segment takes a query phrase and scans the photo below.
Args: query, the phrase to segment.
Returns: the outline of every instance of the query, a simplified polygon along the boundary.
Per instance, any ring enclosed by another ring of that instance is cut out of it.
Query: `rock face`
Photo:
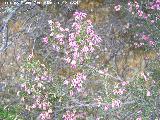
[[[17,13],[9,23],[10,36],[12,43],[11,47],[6,51],[8,60],[15,57],[11,55],[18,54],[22,57],[25,52],[29,52],[26,55],[30,53],[34,46],[35,46],[35,53],[37,53],[38,58],[42,58],[44,60],[53,61],[50,63],[54,64],[53,60],[59,61],[59,63],[55,62],[57,64],[54,67],[58,66],[61,60],[59,59],[55,59],[56,56],[60,56],[60,53],[50,52],[50,47],[44,48],[41,42],[42,37],[49,33],[49,28],[47,20],[53,18],[62,21],[62,25],[63,24],[67,23],[68,26],[67,20],[72,19],[72,15],[75,10],[79,10],[86,11],[88,14],[87,18],[91,19],[96,26],[94,27],[103,40],[101,47],[102,50],[99,57],[97,61],[100,67],[106,64],[114,64],[114,61],[117,64],[117,72],[122,75],[123,71],[128,71],[125,69],[143,69],[144,65],[143,53],[138,54],[133,51],[125,50],[127,43],[125,43],[126,39],[125,39],[119,35],[125,31],[122,29],[124,25],[125,21],[116,18],[108,5],[102,0],[84,0],[78,5],[69,4],[69,2],[60,7],[57,11],[51,11],[54,10],[49,8],[47,12],[41,9],[40,7],[33,4],[32,6],[25,6],[17,12]],[[3,54],[0,61],[7,60]],[[15,54],[12,46],[15,44],[16,46]],[[55,16],[54,12],[58,12],[60,16]],[[11,74],[9,71],[13,71],[10,69],[5,72]],[[27,45],[28,50],[23,50],[25,49],[25,45]],[[21,37],[18,37],[18,33],[22,35]],[[44,57],[48,54],[47,58]],[[35,44],[33,43],[35,39]],[[3,65],[2,69],[5,66]],[[14,37],[11,35],[15,35]],[[13,67],[14,69],[17,67]],[[115,59],[118,61],[113,60]],[[5,74],[2,75],[5,76]],[[55,6],[50,6],[53,7]]]
[[[25,60],[32,51],[34,52],[34,57],[38,60],[42,62],[49,68],[49,67],[53,69],[53,74],[57,74],[62,77],[70,76],[82,71],[84,70],[78,69],[72,69],[67,66],[62,59],[64,56],[64,54],[60,52],[56,52],[52,50],[52,46],[42,44],[42,38],[48,35],[50,31],[49,30],[48,20],[51,19],[55,20],[60,21],[64,27],[69,27],[72,23],[72,14],[77,10],[81,10],[87,12],[88,14],[87,18],[93,22],[95,30],[102,39],[103,40],[100,46],[100,50],[96,50],[92,55],[93,60],[91,64],[99,68],[105,69],[109,66],[112,66],[115,71],[123,80],[134,79],[136,73],[139,73],[145,69],[146,65],[146,58],[154,60],[156,57],[156,51],[146,52],[142,49],[135,49],[133,45],[129,42],[133,37],[132,33],[128,33],[128,27],[124,27],[127,23],[127,21],[118,18],[115,13],[111,9],[111,7],[106,4],[104,0],[79,0],[80,4],[76,5],[67,3],[62,6],[57,6],[51,5],[47,8],[38,6],[34,4],[31,6],[26,5],[16,13],[14,17],[8,22],[9,28],[9,40],[11,44],[8,48],[4,53],[0,54],[0,82],[4,82],[13,87],[17,84],[18,80],[17,76],[21,74],[21,70],[20,66],[24,64]],[[94,76],[92,81],[87,82],[90,90],[91,88],[91,93],[93,93],[102,90],[101,86],[103,83],[98,83],[99,76]],[[0,92],[4,91],[5,85],[0,83]],[[58,1],[53,2],[59,2]]]

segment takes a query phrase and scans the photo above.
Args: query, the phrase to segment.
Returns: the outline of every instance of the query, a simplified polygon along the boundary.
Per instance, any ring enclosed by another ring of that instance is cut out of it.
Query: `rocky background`
[[[101,70],[108,69],[113,76],[105,83],[105,87],[109,88],[115,86],[116,80],[113,78],[133,82],[141,72],[152,74],[155,81],[158,81],[160,76],[159,67],[159,48],[150,49],[146,51],[144,47],[135,48],[135,43],[140,41],[135,31],[141,24],[139,20],[133,22],[129,19],[131,15],[128,13],[115,12],[114,7],[116,2],[108,0],[86,0],[68,1],[66,2],[62,0],[53,1],[54,4],[48,5],[32,3],[31,5],[23,4],[19,6],[16,6],[12,4],[8,4],[1,0],[0,3],[0,105],[8,107],[8,108],[16,106],[20,100],[16,95],[20,88],[20,78],[23,76],[29,77],[31,81],[34,80],[33,76],[26,72],[24,70],[22,66],[26,63],[26,58],[34,51],[34,58],[44,64],[49,69],[51,69],[52,76],[60,76],[65,77],[70,74],[75,73],[81,70],[70,70],[70,69],[63,60],[64,53],[55,51],[52,50],[52,46],[48,45],[47,46],[42,43],[42,38],[49,34],[49,27],[48,20],[55,20],[60,22],[65,27],[69,27],[72,23],[73,18],[72,14],[77,10],[78,10],[88,13],[87,17],[93,21],[95,30],[102,39],[103,40],[98,50],[92,53],[91,62],[87,68],[92,69],[95,67]],[[85,84],[86,93],[94,98],[98,98],[98,96],[105,97],[104,82],[100,77],[91,72]],[[114,111],[107,113],[105,117],[101,118],[103,120],[109,119],[110,120],[124,120],[124,119],[128,120],[127,115],[134,116],[132,113],[122,112],[122,116],[118,110],[115,114],[119,117],[114,117]],[[30,113],[26,110],[22,110],[20,115],[27,120],[38,119],[36,113]],[[55,102],[56,106],[60,106],[60,108],[54,108],[54,114],[52,119],[57,120],[61,120],[57,116],[63,113],[58,110],[69,103],[64,102],[62,106],[59,102]],[[96,112],[99,110],[95,107],[90,111],[86,106],[85,110],[93,117],[83,118],[89,120],[95,120],[97,116]],[[126,104],[132,100],[130,93],[125,95],[123,98]],[[155,110],[149,110],[150,118],[154,113],[157,117],[159,113]],[[76,102],[67,100],[70,102],[76,106]],[[148,87],[151,81],[144,84]],[[155,94],[155,98],[158,99],[159,94]],[[77,97],[76,97],[80,101],[86,101]],[[152,100],[157,104],[160,104],[156,100]],[[144,27],[144,31],[146,30],[145,26],[141,26]],[[41,0],[42,4],[45,0]],[[133,89],[135,86],[137,85],[133,84]],[[124,1],[123,4],[128,3]],[[140,98],[135,97],[136,100]],[[55,84],[58,81],[54,81]]]

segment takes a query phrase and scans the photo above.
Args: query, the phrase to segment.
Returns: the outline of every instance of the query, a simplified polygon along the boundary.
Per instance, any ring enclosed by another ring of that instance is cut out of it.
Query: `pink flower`
[[[42,77],[41,75],[41,80],[47,80],[47,77],[43,75]]]
[[[66,85],[70,84],[69,83],[68,79],[67,81],[66,79],[63,84]]]
[[[47,110],[49,108],[49,104],[46,102],[45,102],[41,105],[43,106],[43,110]]]
[[[71,82],[72,82],[71,84],[79,93],[82,89],[82,85],[84,80],[86,80],[86,76],[85,75],[81,73],[77,73],[76,77],[74,79],[73,78]]]
[[[153,20],[149,21],[153,24],[155,21]]]
[[[70,33],[69,36],[68,42],[69,40],[69,42],[73,42],[75,39],[75,34],[74,33]]]
[[[33,109],[36,108],[36,104],[33,104],[32,107]]]
[[[102,40],[98,35],[94,35],[92,39],[93,45],[96,45],[102,41]]]
[[[70,63],[71,59],[68,57],[64,60],[68,63]]]
[[[63,115],[63,119],[66,120],[76,120],[76,117],[75,112],[68,111]]]
[[[117,90],[113,90],[113,93],[114,95],[119,93],[118,92]]]
[[[97,116],[96,120],[100,120],[99,116],[98,118]]]
[[[27,91],[28,88],[27,87],[26,83],[22,83],[24,84],[21,84],[21,88],[26,91]]]
[[[58,29],[62,32],[66,31],[65,30],[65,29],[61,27]]]
[[[127,91],[124,89],[117,89],[119,90],[114,90],[113,93],[115,94],[119,94],[120,95],[125,94],[123,93]]]
[[[136,5],[136,9],[140,9],[139,8],[138,2]]]
[[[143,16],[144,19],[147,19],[148,17],[148,15],[144,13]]]
[[[54,37],[58,39],[64,38],[64,35],[62,34],[58,34]]]
[[[150,39],[149,44],[152,46],[156,45],[155,44],[155,42],[151,40]]]
[[[130,83],[127,81],[123,81],[122,83],[121,81],[122,86],[128,85]]]
[[[73,59],[77,59],[79,57],[79,53],[77,51],[73,53]]]
[[[87,26],[87,30],[86,33],[89,34],[94,34],[94,31],[92,30],[92,26]]]
[[[143,39],[147,41],[149,38],[149,36],[147,35],[143,35],[142,38]]]
[[[38,104],[38,108],[41,109],[42,108],[42,104],[40,104],[42,103]]]
[[[55,22],[56,27],[58,27],[58,28],[62,25],[58,22],[59,21]]]
[[[122,6],[118,5],[113,8],[117,11],[118,11],[122,8],[120,7]]]
[[[83,64],[83,59],[84,61],[83,57],[80,57],[79,60],[80,60],[80,64]]]
[[[60,45],[64,45],[65,42],[64,42],[62,38],[60,40],[59,38],[59,43]]]
[[[72,60],[71,64],[72,68],[75,68],[76,66],[76,61],[74,60]]]
[[[72,27],[76,29],[77,30],[79,30],[81,27],[81,25],[76,22],[75,21],[72,25]]]
[[[48,20],[48,22],[51,26],[53,22],[52,20]]]
[[[135,120],[142,120],[142,117],[139,117]]]
[[[20,54],[18,53],[16,57],[17,61],[21,60],[20,59]]]
[[[121,106],[122,102],[119,100],[115,100],[113,101],[112,102],[112,108],[119,107]]]
[[[89,46],[90,53],[91,51],[92,53],[95,49],[91,46]]]
[[[81,12],[76,12],[72,15],[75,17],[75,20],[82,20],[87,17],[85,16],[88,14]]]
[[[48,37],[44,37],[46,38],[43,38],[43,43],[47,44],[48,42]]]
[[[39,115],[40,119],[41,120],[50,120],[51,118],[50,114],[47,112],[43,112]]]
[[[132,10],[132,7],[131,2],[128,2],[129,12],[133,11]]]
[[[156,1],[154,1],[150,3],[150,9],[152,9],[157,10],[155,9],[160,10],[160,1],[158,0]]]
[[[73,48],[77,47],[77,45],[75,41],[72,42],[71,43],[70,41],[69,46]]]
[[[60,47],[59,46],[53,45],[52,46],[53,50],[57,51],[58,53],[60,49]]]
[[[84,46],[82,50],[82,52],[86,53],[87,51],[88,53],[89,49],[87,46]]]
[[[33,58],[33,52],[29,55],[28,60],[32,60],[30,59]]]
[[[64,42],[63,40],[63,36],[56,36],[56,37],[59,41],[58,40],[59,43]]]
[[[70,30],[67,28],[65,28],[65,31],[68,32]]]
[[[107,111],[109,110],[110,106],[109,104],[108,104],[104,106],[104,110]]]
[[[148,89],[147,92],[146,96],[151,96],[151,93]]]
[[[138,9],[138,14],[141,18],[143,14],[143,11],[139,10]]]

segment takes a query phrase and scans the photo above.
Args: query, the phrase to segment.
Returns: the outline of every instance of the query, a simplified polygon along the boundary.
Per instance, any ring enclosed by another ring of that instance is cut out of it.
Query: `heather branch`
[[[74,105],[64,107],[59,111],[67,110],[71,110],[75,108],[85,108],[83,107],[92,108],[96,108],[101,106],[102,107],[103,107],[107,104],[105,103],[90,103],[88,104],[77,102],[76,101],[77,105],[72,106]],[[136,101],[132,101],[128,102],[122,103],[121,107],[132,104],[136,103]],[[53,106],[58,109],[58,108],[62,106]],[[118,109],[120,108],[111,108],[114,110]]]

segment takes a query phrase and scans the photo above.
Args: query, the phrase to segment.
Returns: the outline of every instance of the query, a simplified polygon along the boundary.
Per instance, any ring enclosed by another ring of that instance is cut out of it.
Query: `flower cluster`
[[[100,107],[103,100],[101,96],[99,96],[94,99],[94,100],[98,105],[98,107]]]
[[[139,48],[145,45],[143,44],[145,43],[141,42],[139,43],[135,42],[134,45],[135,48]]]
[[[136,10],[138,16],[142,18],[146,18],[144,19],[148,18],[147,14],[143,12],[140,8],[140,6],[138,2],[136,0],[133,5],[129,0],[128,5],[128,9],[130,13],[131,11],[133,15],[134,14],[133,7],[134,6]]]
[[[121,84],[123,86],[125,86],[129,84],[129,81],[122,81]]]
[[[106,104],[104,107],[104,111],[108,111],[110,108],[111,107],[110,104]]]
[[[52,113],[51,105],[49,101],[48,100],[48,94],[43,92],[45,89],[46,91],[45,81],[49,82],[52,78],[50,77],[49,72],[46,68],[45,65],[40,63],[41,62],[33,59],[31,60],[33,61],[28,60],[27,62],[28,63],[23,66],[24,72],[26,69],[26,72],[31,73],[32,77],[33,77],[33,81],[26,81],[21,84],[21,91],[19,91],[17,92],[17,96],[20,96],[23,103],[25,103],[25,109],[30,111],[31,110],[41,110],[44,112],[40,113],[39,118],[41,120],[50,120],[51,118],[50,114]],[[30,100],[34,101],[28,105],[29,104],[25,102],[29,100]],[[24,76],[21,76],[21,79],[24,79]],[[22,95],[25,94],[25,96]]]
[[[80,21],[84,19],[85,17],[86,19],[87,14],[85,13],[76,11],[73,15],[74,16],[76,21],[80,20]]]
[[[96,46],[101,42],[101,38],[97,35],[95,33],[93,29],[92,23],[91,20],[82,21],[86,16],[86,14],[80,12],[79,15],[77,11],[75,15],[74,13],[75,18],[75,22],[72,24],[72,28],[76,31],[71,33],[70,32],[68,41],[69,43],[69,50],[70,51],[66,52],[67,59],[66,60],[67,63],[71,63],[71,65],[74,69],[79,61],[81,64],[87,55],[88,57],[88,54],[94,51],[94,46]],[[73,53],[71,55],[67,54],[69,53]],[[72,57],[73,59],[71,62]]]
[[[128,5],[129,12],[132,12],[132,8],[133,10],[131,2],[129,0]]]
[[[113,94],[116,95],[122,95],[128,91],[124,88],[124,87],[130,83],[127,81],[123,81],[119,83],[114,87],[117,88],[113,90]],[[120,87],[122,88],[119,88]]]
[[[31,94],[31,88],[29,88],[29,86],[25,81],[22,85],[21,83],[21,90],[26,92],[27,94]]]
[[[140,116],[135,120],[142,120],[142,117]]]
[[[145,20],[150,19],[148,18],[152,15],[146,13],[142,11],[138,2],[136,1],[133,3],[132,4],[129,0],[128,4],[128,8],[129,12],[132,12],[130,13],[135,14],[135,12],[136,12],[139,17],[145,19]],[[152,23],[156,21],[150,20],[151,24]],[[152,6],[154,5],[149,5],[153,7],[150,8],[155,8],[155,7]],[[156,3],[156,7],[158,7],[157,5]],[[135,9],[132,8],[135,7]],[[156,8],[157,9],[159,8]],[[135,10],[136,11],[134,11],[134,10]]]
[[[66,120],[76,120],[76,116],[75,111],[73,112],[69,111],[65,111],[67,112],[63,115],[63,119]]]
[[[76,77],[70,80],[68,79],[64,81],[64,84],[68,85],[69,84],[69,80],[71,85],[75,90],[77,90],[79,93],[82,89],[82,85],[84,81],[85,79],[86,81],[86,75],[85,75],[82,73],[78,73],[74,76]]]
[[[117,11],[120,11],[121,7],[121,5],[117,5],[113,8]]]
[[[31,96],[31,93],[35,93],[38,89],[39,86],[40,88],[43,87],[43,84],[38,83],[37,86],[37,88],[35,88],[35,83],[34,86],[33,84],[31,88],[27,87],[30,86],[25,83],[24,82],[21,86],[22,90],[26,91],[31,97],[31,98],[35,100],[32,105],[27,105],[26,103],[25,107],[26,105],[26,110],[30,110],[28,111],[35,109],[39,109],[45,111],[43,112],[39,115],[40,119],[41,120],[49,120],[50,118],[50,114],[52,113],[52,109],[50,107],[50,103],[46,100],[48,99],[48,95],[46,93],[45,98],[45,100],[42,96],[38,95],[35,95]],[[21,100],[24,102],[25,102],[25,98],[23,96]],[[20,96],[20,91],[18,91],[17,94],[17,96]]]
[[[112,103],[112,108],[119,107],[121,107],[122,103],[120,100],[113,100]]]
[[[49,109],[50,105],[50,103],[45,100],[48,98],[46,94],[45,97],[46,97],[44,100],[42,96],[35,95],[33,98],[35,99],[34,103],[32,104],[32,108],[38,108],[44,110],[45,110]]]
[[[79,73],[75,76],[77,77],[73,79],[72,82],[73,87],[79,92],[80,91],[81,91],[82,86],[83,82],[86,78],[86,76],[84,74],[80,73]]]
[[[108,67],[107,69],[101,70],[98,71],[99,74],[104,75],[108,75]]]
[[[43,39],[43,43],[46,44],[48,44],[48,37],[44,37]]]
[[[92,23],[91,20],[88,20],[84,21],[87,15],[86,13],[76,11],[73,15],[75,19],[74,23],[72,25],[72,32],[70,32],[68,28],[62,28],[60,23],[58,22],[54,22],[50,20],[49,22],[51,30],[51,32],[50,36],[54,36],[54,37],[60,45],[63,45],[66,47],[65,56],[66,56],[65,59],[66,63],[71,64],[69,65],[73,68],[76,68],[78,63],[83,63],[84,59],[89,55],[89,53],[93,52],[96,49],[93,47],[98,46],[98,44],[102,41],[101,39],[95,32],[93,29]],[[63,34],[66,32],[68,38],[64,37],[67,36]],[[64,43],[68,43],[66,44],[64,45]]]
[[[128,2],[128,10],[130,13],[134,15],[140,19],[144,20],[144,23],[138,25],[138,27],[141,27],[143,25],[152,26],[149,28],[153,29],[155,28],[156,30],[158,23],[158,15],[153,13],[155,9],[156,10],[159,10],[160,8],[160,1],[158,0],[153,0],[155,1],[148,3],[150,4],[146,4],[146,8],[141,7],[141,6],[138,2],[138,1],[131,2],[130,0]],[[148,29],[146,30],[150,30],[147,32],[153,32],[149,34],[152,34],[152,37],[143,33],[144,34],[140,34],[140,38],[141,38],[145,41],[138,43],[134,43],[136,49],[137,48],[138,48],[145,45],[144,43],[147,42],[148,45],[152,47],[156,47],[154,46],[158,43],[156,43],[157,36],[154,32],[154,29],[153,31]],[[146,12],[145,9],[152,9],[151,12],[151,13]]]
[[[51,118],[51,116],[52,110],[48,110],[50,111],[45,111],[40,114],[39,116],[40,120],[50,120]]]
[[[149,37],[149,35],[142,34],[142,39],[146,41],[150,46],[152,46],[156,45],[156,42]]]
[[[123,88],[124,89],[121,88],[113,91],[114,94],[118,94],[121,95],[125,93],[127,91]]]
[[[160,1],[159,0],[155,0],[151,2],[150,3],[150,9],[155,10],[160,10]]]
[[[62,28],[60,23],[58,22],[53,22],[53,24],[50,24],[51,32],[50,36],[54,36],[54,37],[60,45],[64,45],[64,36],[62,32],[66,32],[69,30],[67,29]]]
[[[42,96],[36,95],[33,96],[33,100],[34,98],[35,100],[31,107],[33,109],[39,109],[44,111],[42,112],[41,112],[39,116],[40,120],[50,120],[51,119],[51,115],[52,111],[50,102],[48,102],[47,98],[48,100],[48,95],[47,93],[44,97],[44,99]]]

